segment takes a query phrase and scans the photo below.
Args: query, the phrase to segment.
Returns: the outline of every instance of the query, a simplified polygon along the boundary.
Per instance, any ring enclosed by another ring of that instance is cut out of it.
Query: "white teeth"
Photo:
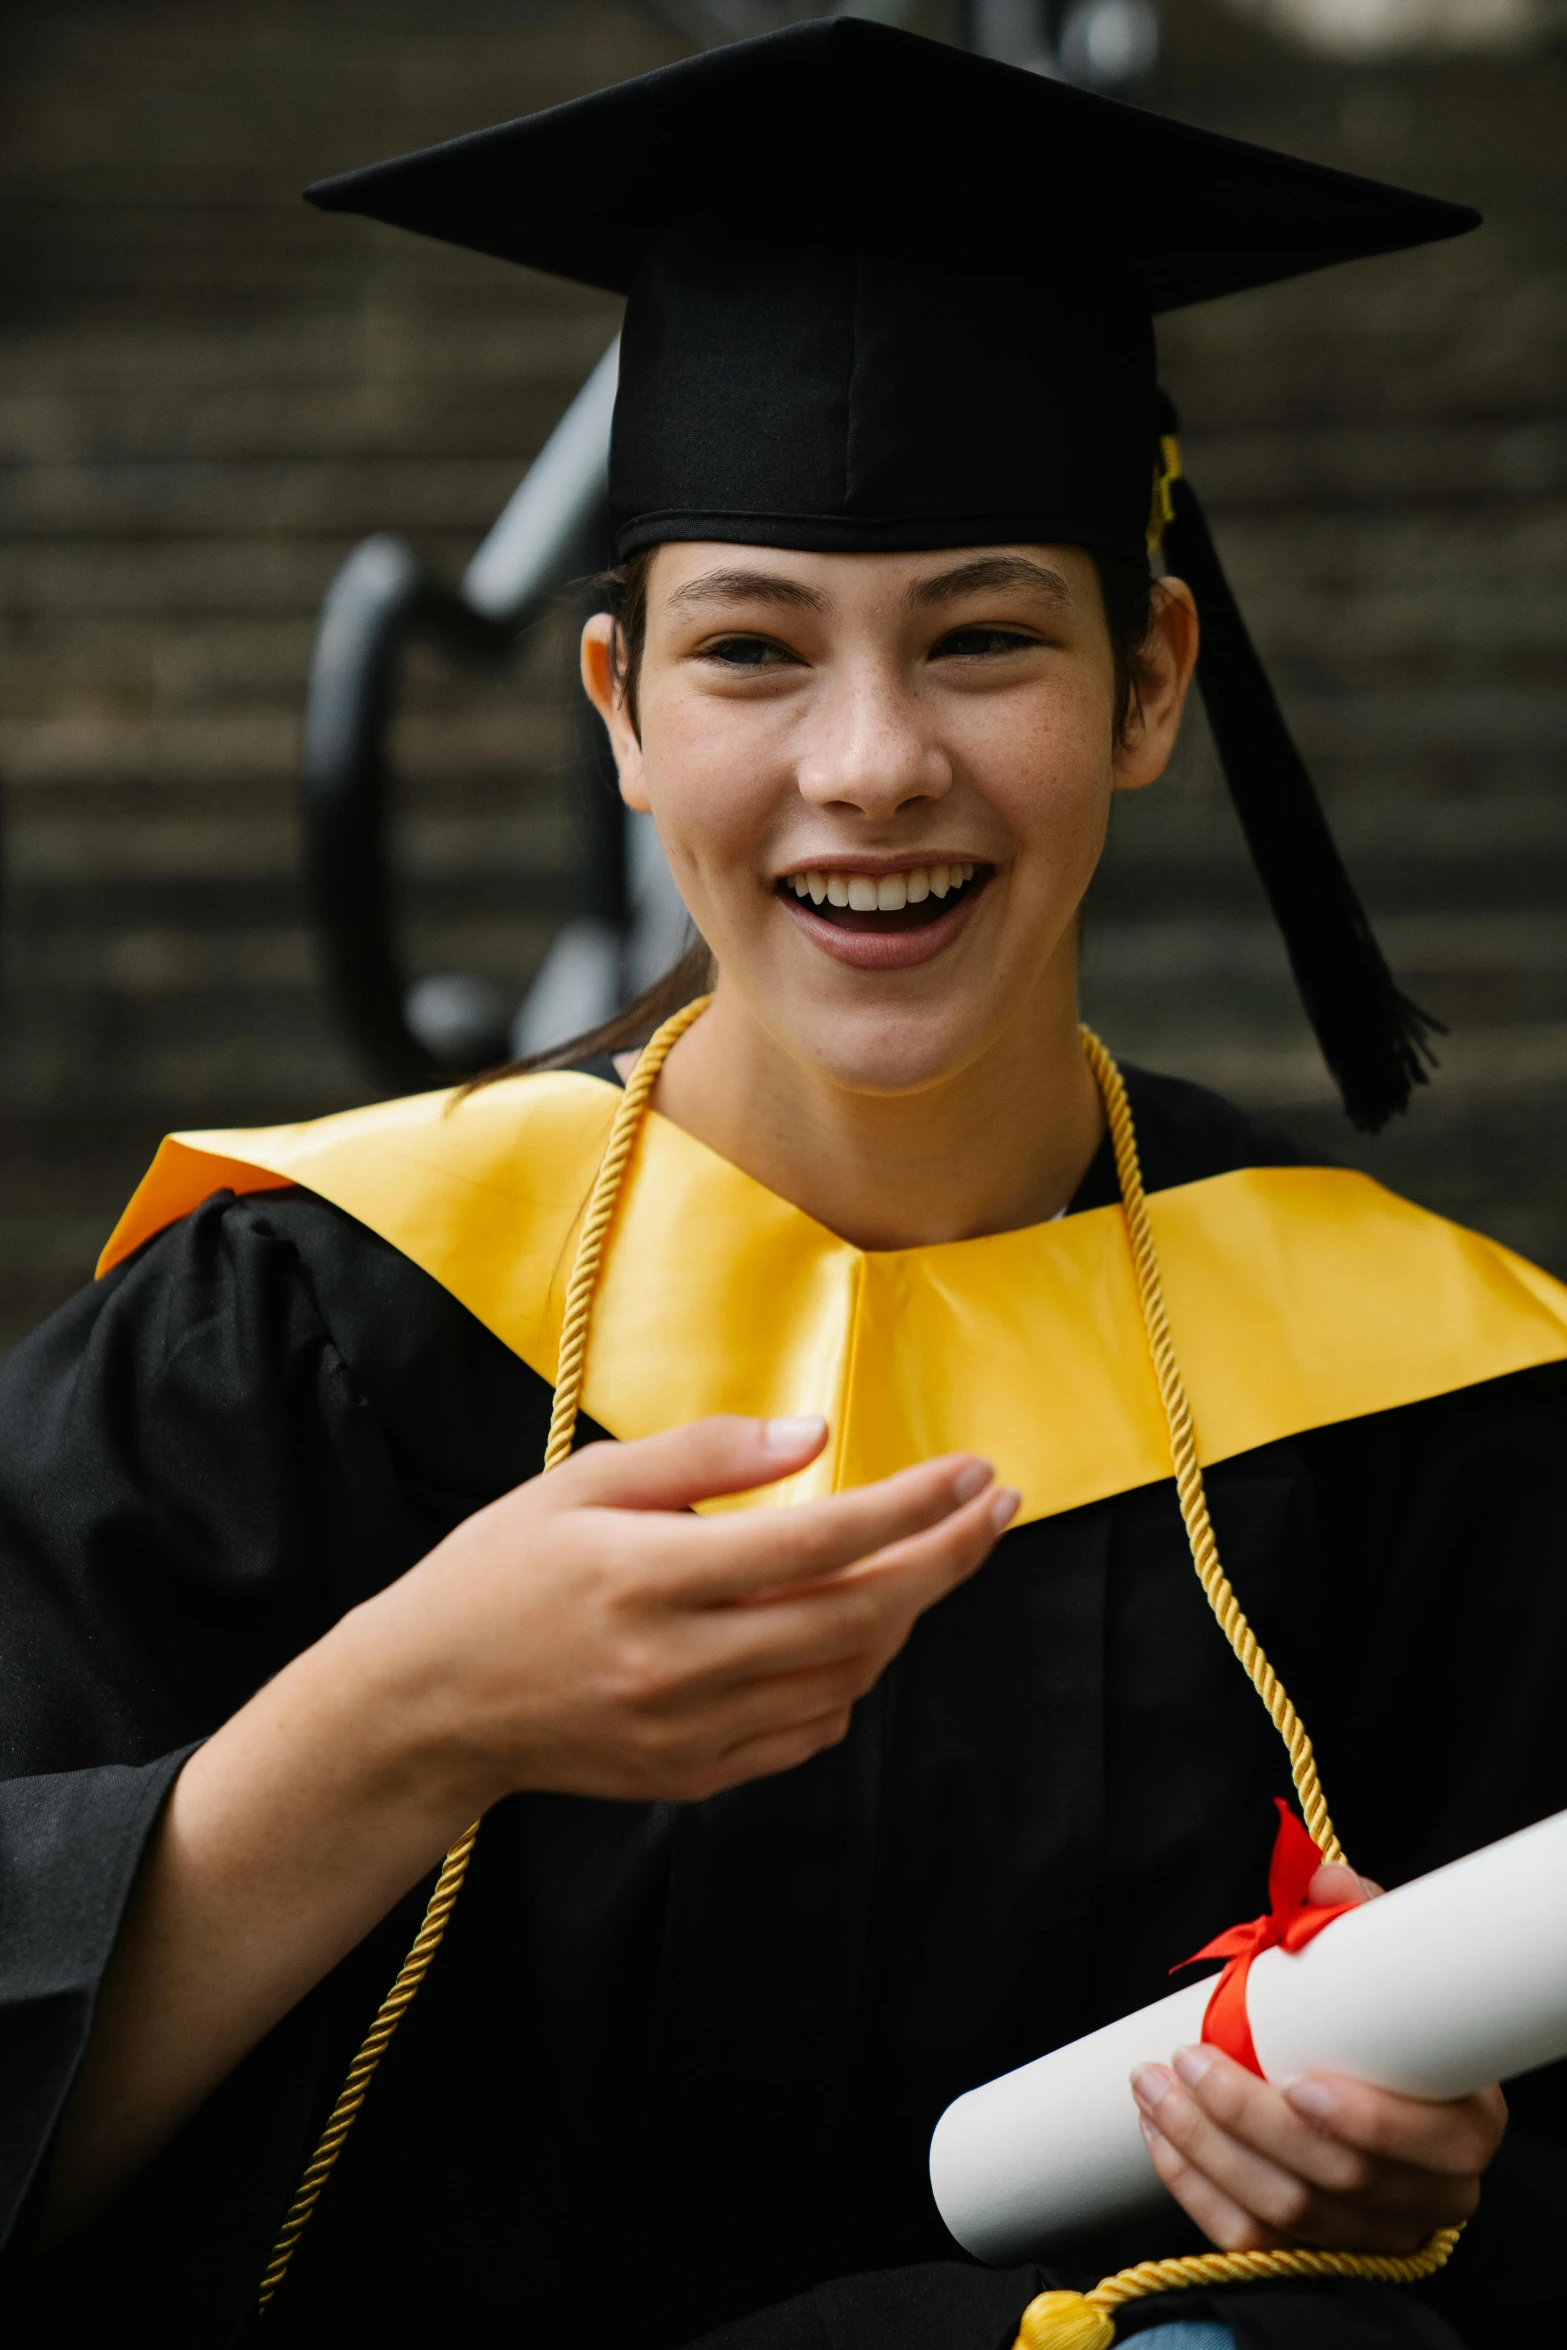
[[[977,866],[971,861],[952,861],[917,867],[879,877],[812,869],[784,877],[784,884],[800,901],[808,898],[816,907],[826,903],[859,911],[895,911],[925,902],[931,895],[939,900],[973,879]]]

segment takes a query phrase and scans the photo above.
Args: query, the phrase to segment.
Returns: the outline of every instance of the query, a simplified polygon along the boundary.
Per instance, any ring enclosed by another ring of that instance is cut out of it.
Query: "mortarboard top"
[[[1472,212],[1218,136],[879,24],[837,18],[730,45],[534,115],[317,184],[310,198],[629,296],[611,486],[619,552],[669,536],[736,538],[842,549],[1051,538],[1141,557],[1156,432],[1152,314],[1351,258],[1418,245],[1473,226]]]
[[[1460,233],[1478,220],[1471,210],[1246,144],[878,23],[846,18],[812,22],[728,45],[520,119],[315,184],[308,197],[323,208],[356,212],[624,295],[664,235],[695,213],[720,218],[738,233],[791,243],[830,242],[971,268],[1010,253],[1021,275],[1048,284],[1065,248],[1116,255],[1141,273],[1150,313],[1178,307],[1356,256],[1394,251]]]
[[[1379,1125],[1421,1076],[1424,1025],[1388,975],[1229,592],[1190,486],[1176,478],[1172,414],[1156,389],[1155,314],[1347,260],[1436,242],[1478,225],[1474,211],[1223,137],[872,22],[836,18],[729,45],[531,116],[315,184],[309,198],[628,296],[609,475],[617,554],[682,537],[844,552],[1037,542],[1078,544],[1126,562],[1146,562],[1152,489],[1160,478],[1167,557],[1195,588],[1205,633],[1200,682],[1229,782],[1318,1037],[1357,1123]]]

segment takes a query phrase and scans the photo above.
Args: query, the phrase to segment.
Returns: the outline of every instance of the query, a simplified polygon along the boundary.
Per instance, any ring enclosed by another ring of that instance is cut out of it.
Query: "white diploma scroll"
[[[1567,1811],[1336,1918],[1296,1954],[1269,1947],[1251,1963],[1246,2010],[1264,2077],[1280,2081],[1305,2070],[1337,2072],[1413,2096],[1444,2100],[1567,2057]],[[950,2232],[972,2255],[999,2266],[1019,2261],[1074,2233],[1153,2211],[1168,2200],[1143,2144],[1128,2078],[1132,2068],[1199,2039],[1212,1977],[957,2098],[940,2119],[930,2149],[934,2199]]]

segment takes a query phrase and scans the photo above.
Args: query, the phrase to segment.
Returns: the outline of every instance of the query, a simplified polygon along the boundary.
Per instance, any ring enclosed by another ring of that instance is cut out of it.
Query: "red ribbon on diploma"
[[[1186,1966],[1211,1957],[1226,1959],[1206,2009],[1201,2036],[1203,2042],[1215,2046],[1260,2078],[1262,2073],[1253,2042],[1246,2006],[1246,1986],[1252,1959],[1271,1946],[1297,1952],[1338,1916],[1360,1904],[1354,1901],[1322,1906],[1306,1904],[1307,1888],[1324,1858],[1306,1829],[1282,1799],[1275,1799],[1280,1821],[1270,1862],[1268,1883],[1269,1913],[1225,1931],[1180,1965]]]

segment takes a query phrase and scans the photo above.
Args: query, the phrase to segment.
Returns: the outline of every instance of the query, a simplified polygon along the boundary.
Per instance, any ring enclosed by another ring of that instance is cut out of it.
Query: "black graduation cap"
[[[1321,1046],[1356,1123],[1376,1127],[1408,1100],[1431,1024],[1400,995],[1371,934],[1179,466],[1172,413],[1157,391],[1153,320],[1158,313],[1353,258],[1415,247],[1474,227],[1473,211],[1212,134],[876,23],[839,17],[735,43],[537,114],[316,184],[309,198],[628,296],[609,478],[618,554],[679,537],[831,550],[918,549],[1018,541],[1075,544],[1141,564],[1162,530],[1167,562],[1193,586],[1204,627],[1198,677],[1225,772]]]

